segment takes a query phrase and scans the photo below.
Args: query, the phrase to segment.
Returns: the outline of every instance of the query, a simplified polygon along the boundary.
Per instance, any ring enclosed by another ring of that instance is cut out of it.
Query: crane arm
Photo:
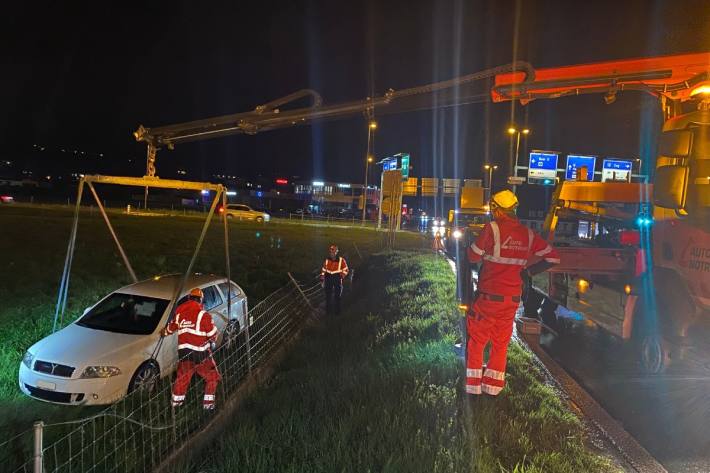
[[[710,53],[687,54],[605,62],[543,69],[536,69],[533,82],[517,72],[501,74],[495,77],[495,84],[491,91],[491,98],[493,102],[517,100],[524,104],[536,99],[595,93],[605,94],[605,101],[612,103],[617,92],[627,90],[641,90],[666,99],[684,101],[689,99],[699,87],[710,85]]]
[[[384,94],[363,100],[331,105],[323,105],[320,95],[313,90],[305,89],[257,107],[251,111],[154,128],[147,128],[141,125],[133,134],[137,141],[146,143],[156,149],[165,146],[172,148],[175,144],[237,134],[254,134],[264,131],[356,115],[362,113],[372,117],[376,109],[378,114],[398,113],[460,105],[466,103],[477,103],[489,100],[487,92],[471,90],[470,86],[481,80],[491,78],[502,73],[515,71],[520,73],[520,77],[530,81],[534,79],[534,69],[526,62],[517,62],[512,64],[493,68],[444,81],[396,91],[391,89]],[[292,104],[307,97],[312,97],[312,104],[305,107],[283,110],[279,107]]]

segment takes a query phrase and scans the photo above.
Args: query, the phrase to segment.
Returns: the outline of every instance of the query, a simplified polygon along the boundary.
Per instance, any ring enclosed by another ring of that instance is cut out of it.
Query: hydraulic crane
[[[559,216],[604,226],[606,233],[594,236],[591,243],[560,246],[561,263],[540,285],[553,300],[580,312],[620,338],[635,341],[642,367],[648,372],[660,372],[671,359],[690,358],[705,364],[710,354],[706,335],[710,326],[710,175],[710,52],[600,63],[536,70],[533,82],[516,73],[502,74],[496,77],[491,97],[494,102],[519,100],[523,105],[533,100],[565,97],[595,93],[602,94],[606,103],[612,104],[620,92],[639,91],[657,97],[665,122],[660,134],[653,183],[585,182],[566,181],[558,183],[543,230],[552,243]]]
[[[249,134],[363,114],[368,117],[484,102],[518,101],[524,105],[534,100],[567,97],[588,94],[602,94],[606,104],[612,104],[620,92],[636,91],[657,96],[665,121],[661,135],[653,185],[610,186],[605,183],[565,182],[556,194],[547,223],[547,232],[552,238],[557,210],[577,211],[595,218],[621,216],[616,204],[647,206],[655,221],[651,231],[642,232],[640,241],[647,241],[642,257],[636,252],[636,258],[647,258],[644,264],[633,263],[634,289],[627,291],[631,284],[623,284],[625,297],[620,318],[620,335],[625,339],[639,333],[642,360],[649,371],[659,371],[667,358],[666,339],[688,335],[690,326],[699,320],[710,321],[710,53],[706,52],[578,65],[535,70],[529,63],[519,62],[444,81],[397,91],[391,89],[382,95],[342,104],[324,105],[319,93],[306,89],[259,106],[251,111],[155,128],[139,127],[133,136],[147,145],[147,177],[154,177],[156,152],[164,146],[171,150],[176,144],[236,134]],[[584,267],[595,267],[607,280],[614,275],[627,277],[631,258],[621,263],[617,255],[630,252],[609,253],[610,268],[597,258],[593,266],[576,250],[574,260],[563,261],[564,277],[568,279],[584,272]],[[480,85],[482,81],[494,78],[494,85],[488,92]],[[683,106],[688,103],[697,103],[697,110],[688,112]],[[556,280],[550,282],[550,296],[555,297]],[[311,105],[299,106],[301,102],[309,99]]]

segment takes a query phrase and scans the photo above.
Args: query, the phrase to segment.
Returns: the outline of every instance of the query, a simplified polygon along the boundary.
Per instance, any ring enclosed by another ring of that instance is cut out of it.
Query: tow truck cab
[[[662,371],[671,361],[685,360],[707,368],[710,357],[710,113],[702,105],[700,110],[668,120],[660,137],[654,184],[605,182],[563,182],[558,185],[545,224],[544,233],[560,253],[561,263],[546,275],[540,275],[533,281],[538,291],[526,300],[526,313],[535,313],[540,306],[540,292],[549,300],[542,307],[542,317],[549,317],[555,303],[561,304],[622,339],[633,342],[644,371],[655,373]],[[572,219],[589,229],[572,238],[555,237],[555,227],[560,218]]]

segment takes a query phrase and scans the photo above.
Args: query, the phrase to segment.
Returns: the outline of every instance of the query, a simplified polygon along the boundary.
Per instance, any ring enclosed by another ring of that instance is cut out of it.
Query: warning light
[[[275,180],[276,184],[283,185],[289,184],[287,179],[280,178]]]
[[[577,285],[579,293],[584,294],[589,290],[590,284],[586,279],[580,278],[577,283]]]
[[[624,291],[626,295],[627,295],[631,294],[632,288],[630,284],[626,284],[624,287]]]
[[[463,311],[467,311],[468,309],[468,305],[464,304],[460,304],[459,303],[458,308]]]

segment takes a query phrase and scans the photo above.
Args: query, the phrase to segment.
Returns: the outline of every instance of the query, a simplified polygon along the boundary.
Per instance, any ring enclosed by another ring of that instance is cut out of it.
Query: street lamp
[[[492,175],[493,171],[497,169],[499,165],[493,165],[485,164],[484,167],[488,174],[488,195],[486,201],[490,201],[490,200],[492,193]]]
[[[363,198],[362,219],[362,224],[364,225],[366,220],[367,198],[368,176],[369,163],[373,162],[373,157],[371,153],[371,148],[372,134],[377,128],[377,121],[371,120],[368,124],[368,132],[367,147],[365,163],[365,171],[364,186],[362,194]]]
[[[511,125],[507,131],[510,136],[511,134],[511,141],[514,134],[516,136],[516,140],[515,159],[513,164],[513,157],[511,154],[509,164],[511,176],[517,176],[517,173],[519,157],[520,140],[521,134],[526,136],[530,134],[530,129],[526,128],[519,130]],[[512,150],[512,141],[511,143],[511,152]],[[515,186],[513,186],[513,190],[515,190]]]

